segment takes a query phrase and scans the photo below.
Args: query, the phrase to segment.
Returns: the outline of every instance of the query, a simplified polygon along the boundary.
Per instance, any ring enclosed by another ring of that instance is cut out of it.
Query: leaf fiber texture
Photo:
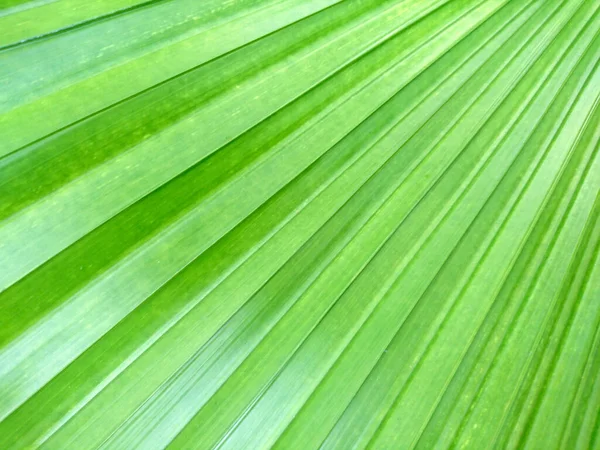
[[[89,449],[409,449],[600,449],[600,2],[595,0],[0,0],[0,448]]]

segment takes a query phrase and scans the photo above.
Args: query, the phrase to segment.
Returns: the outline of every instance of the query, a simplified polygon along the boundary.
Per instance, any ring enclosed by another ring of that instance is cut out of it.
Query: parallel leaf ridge
[[[347,449],[467,448],[600,449],[600,3],[592,0],[210,0],[0,0],[0,448]]]

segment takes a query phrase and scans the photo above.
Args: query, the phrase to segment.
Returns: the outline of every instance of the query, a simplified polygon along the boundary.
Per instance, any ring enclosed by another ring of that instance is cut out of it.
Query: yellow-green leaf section
[[[0,448],[89,449],[410,449],[600,449],[600,1],[582,0],[0,0]]]

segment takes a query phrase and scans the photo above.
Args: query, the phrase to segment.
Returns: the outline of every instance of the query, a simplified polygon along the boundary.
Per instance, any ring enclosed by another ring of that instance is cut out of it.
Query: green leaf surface
[[[139,0],[0,0],[0,448],[89,449],[93,448],[354,449],[461,448],[600,449],[600,4],[595,0]]]

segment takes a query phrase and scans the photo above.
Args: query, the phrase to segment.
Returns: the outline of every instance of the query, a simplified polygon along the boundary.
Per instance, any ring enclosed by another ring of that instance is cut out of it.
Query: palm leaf
[[[0,448],[337,448],[600,448],[600,4],[592,0],[171,0],[33,1],[3,0],[0,13]]]

